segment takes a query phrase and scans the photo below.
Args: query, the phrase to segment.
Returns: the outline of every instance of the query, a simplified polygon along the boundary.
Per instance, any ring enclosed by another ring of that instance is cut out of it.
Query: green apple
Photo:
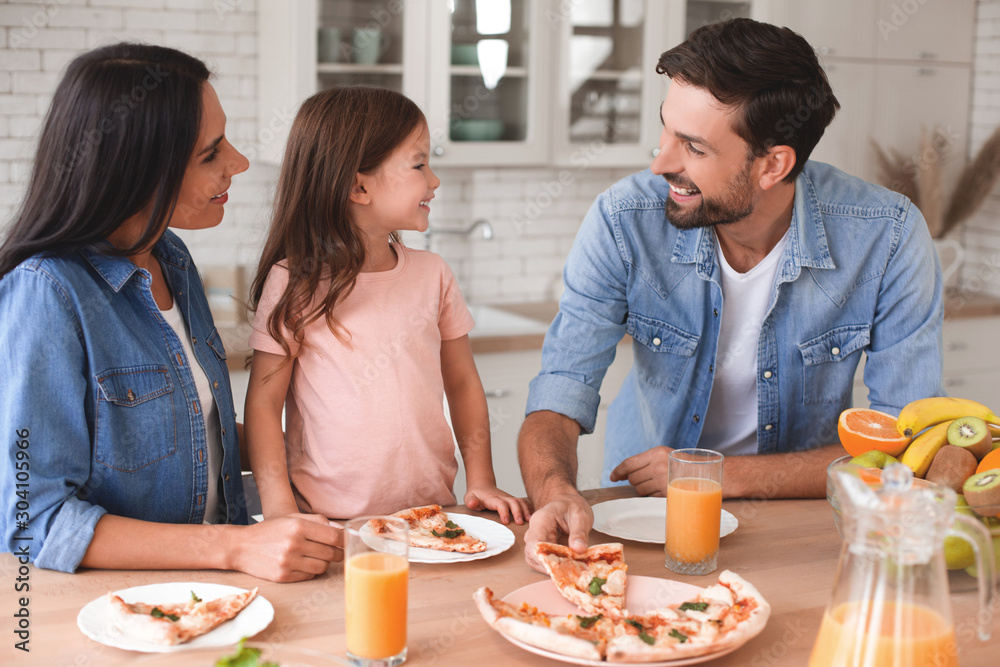
[[[874,468],[883,469],[893,463],[899,463],[898,459],[879,450],[871,450],[851,459],[850,463],[856,464],[868,468]]]

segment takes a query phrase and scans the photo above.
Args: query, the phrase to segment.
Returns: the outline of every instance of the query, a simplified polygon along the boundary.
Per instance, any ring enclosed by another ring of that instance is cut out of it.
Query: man
[[[941,393],[942,276],[926,225],[919,211],[904,197],[807,159],[839,106],[810,45],[792,31],[744,18],[702,27],[684,43],[662,55],[656,70],[672,79],[661,112],[660,150],[648,170],[624,179],[599,196],[583,223],[564,270],[565,293],[545,341],[541,373],[531,383],[526,418],[519,437],[519,460],[528,493],[536,508],[526,538],[529,564],[534,543],[566,534],[573,549],[584,551],[594,515],[576,489],[576,446],[579,434],[593,431],[601,382],[623,334],[632,336],[634,366],[608,413],[603,481],[632,483],[640,495],[665,495],[667,455],[671,447],[706,447],[726,454],[723,492],[726,497],[816,497],[824,495],[825,466],[844,451],[837,443],[837,416],[851,405],[852,380],[863,352],[866,356],[865,380],[873,408],[895,413],[911,400]]]

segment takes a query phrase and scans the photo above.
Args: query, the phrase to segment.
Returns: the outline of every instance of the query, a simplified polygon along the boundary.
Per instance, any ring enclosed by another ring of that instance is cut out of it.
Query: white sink
[[[475,326],[470,333],[470,338],[483,337],[543,334],[548,330],[548,324],[540,321],[519,315],[488,305],[475,304],[468,307],[475,321]]]

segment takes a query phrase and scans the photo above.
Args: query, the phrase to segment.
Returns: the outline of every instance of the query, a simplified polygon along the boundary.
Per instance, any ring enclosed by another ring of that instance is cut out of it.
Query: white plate
[[[665,498],[649,497],[637,497],[612,500],[593,505],[594,521],[593,528],[608,535],[635,541],[661,544],[665,543],[665,533],[667,504]],[[720,538],[735,531],[738,526],[738,519],[727,510],[722,510],[720,526]]]
[[[282,667],[331,667],[335,665],[351,667],[351,663],[344,658],[310,649],[252,642],[247,645],[262,650],[261,661],[275,661]],[[218,659],[235,654],[235,646],[225,648],[198,649],[181,653],[155,654],[137,659],[134,664],[144,667],[213,667]]]
[[[191,649],[234,645],[243,637],[251,637],[266,628],[274,617],[274,609],[270,602],[259,594],[236,617],[220,625],[208,633],[179,645],[161,645],[139,640],[124,634],[119,626],[110,620],[110,609],[106,595],[93,600],[83,607],[77,617],[78,628],[88,637],[102,644],[121,649],[154,653],[167,653]],[[114,592],[127,603],[143,602],[149,604],[181,603],[190,599],[191,591],[204,600],[210,600],[227,595],[239,593],[247,590],[227,585],[196,582],[172,582],[135,587]]]
[[[630,614],[642,614],[655,609],[689,600],[697,595],[703,588],[682,582],[654,577],[629,575],[626,580],[625,606]],[[527,603],[542,612],[552,614],[571,614],[580,613],[580,609],[562,597],[549,579],[525,586],[510,593],[501,599],[515,606]],[[607,662],[590,660],[560,654],[530,645],[501,632],[504,638],[527,651],[562,662],[597,667],[607,667]],[[678,667],[706,662],[730,653],[742,646],[745,641],[710,654],[669,661],[642,663],[648,667]]]
[[[479,560],[497,555],[511,548],[516,540],[513,532],[504,525],[483,517],[456,513],[448,516],[472,537],[485,541],[488,548],[482,552],[469,554],[437,550],[410,546],[408,550],[408,560],[412,563],[452,563]]]

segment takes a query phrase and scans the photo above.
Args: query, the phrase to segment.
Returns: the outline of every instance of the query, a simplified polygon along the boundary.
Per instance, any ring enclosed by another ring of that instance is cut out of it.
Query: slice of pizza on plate
[[[445,513],[439,505],[430,505],[402,510],[391,515],[405,520],[409,526],[409,546],[462,553],[480,553],[486,551],[488,546],[486,542],[469,535]],[[390,523],[378,518],[373,518],[366,523],[374,533],[392,538],[393,529]]]
[[[602,613],[591,616],[572,614],[548,614],[527,603],[516,606],[495,598],[489,588],[480,588],[473,596],[478,609],[489,625],[511,639],[560,655],[581,659],[622,663],[645,663],[677,660],[733,650],[761,632],[768,619],[770,607],[757,590],[737,574],[725,570],[720,576],[719,583],[702,590],[689,600],[635,615],[625,615],[615,618]]]
[[[627,566],[624,562],[622,543],[601,544],[592,546],[584,553],[578,553],[566,546],[540,541],[535,547],[535,555],[548,573],[561,595],[590,615],[601,613],[616,619],[623,616],[625,595]]]
[[[126,602],[113,592],[107,595],[110,619],[120,627],[122,632],[137,639],[155,644],[172,645],[184,643],[209,632],[223,623],[235,617],[257,596],[258,588],[203,601],[192,591],[190,600],[180,603]]]

